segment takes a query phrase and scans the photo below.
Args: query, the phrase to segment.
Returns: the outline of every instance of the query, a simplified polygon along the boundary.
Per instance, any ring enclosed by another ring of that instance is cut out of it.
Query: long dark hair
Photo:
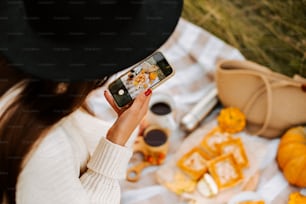
[[[16,187],[18,176],[21,170],[23,161],[35,143],[41,140],[45,133],[50,128],[61,119],[71,113],[82,105],[86,97],[93,89],[97,88],[97,85],[103,85],[97,81],[70,82],[66,84],[64,91],[57,91],[60,82],[38,79],[13,71],[4,60],[0,58],[0,71],[2,80],[0,80],[0,97],[15,84],[19,83],[22,88],[18,95],[4,111],[0,117],[0,201],[3,201],[4,194],[9,203],[15,203]]]

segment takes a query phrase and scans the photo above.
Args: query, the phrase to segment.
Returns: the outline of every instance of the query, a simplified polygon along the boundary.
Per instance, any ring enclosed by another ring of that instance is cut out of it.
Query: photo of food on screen
[[[165,78],[165,76],[160,68],[157,64],[153,57],[152,57],[148,59],[148,60],[134,68],[121,78],[122,81],[125,86],[129,92],[130,96],[134,98],[141,92],[153,87],[154,86],[160,81]]]

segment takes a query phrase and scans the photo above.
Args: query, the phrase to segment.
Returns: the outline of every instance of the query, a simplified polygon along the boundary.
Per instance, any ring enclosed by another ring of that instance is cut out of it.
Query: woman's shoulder
[[[40,141],[36,141],[31,150],[27,155],[24,160],[21,175],[27,175],[32,173],[30,172],[35,172],[38,174],[45,174],[44,171],[46,171],[46,167],[49,166],[53,168],[61,168],[68,165],[71,172],[78,176],[80,169],[80,163],[77,157],[78,153],[74,152],[75,148],[73,148],[73,144],[61,126],[61,124],[57,124],[45,134]],[[51,171],[56,171],[56,169],[48,169]]]
[[[38,159],[51,158],[51,157],[55,158],[59,156],[63,156],[70,152],[71,146],[70,142],[66,135],[65,131],[63,129],[60,124],[56,124],[56,125],[46,132],[42,138],[34,144],[30,153],[28,157],[30,158],[35,157],[35,156],[40,158]]]

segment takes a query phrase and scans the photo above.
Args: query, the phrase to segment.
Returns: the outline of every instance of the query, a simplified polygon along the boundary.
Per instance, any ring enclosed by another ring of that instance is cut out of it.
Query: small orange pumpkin
[[[306,127],[298,126],[299,127],[294,127],[288,130],[282,137],[278,146],[277,159],[278,164],[284,175],[290,184],[295,185],[299,187],[306,187]]]
[[[231,133],[236,133],[240,131],[244,128],[246,124],[246,120],[245,116],[238,108],[232,107],[228,107],[221,110],[219,115],[217,118],[218,124],[221,130],[221,131]]]

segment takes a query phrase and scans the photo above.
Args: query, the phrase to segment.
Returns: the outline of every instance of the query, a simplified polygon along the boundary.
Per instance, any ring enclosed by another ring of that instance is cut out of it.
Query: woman
[[[87,146],[83,144],[84,137],[96,137],[104,132],[102,122],[97,121],[79,110],[89,92],[96,88],[95,82],[80,82],[67,85],[50,81],[28,79],[21,82],[4,96],[3,100],[13,100],[2,105],[0,110],[5,110],[1,118],[1,140],[2,144],[1,153],[1,172],[8,172],[5,178],[1,179],[1,185],[8,184],[6,192],[11,204],[15,189],[17,186],[17,203],[88,203],[91,196],[91,202],[108,203],[119,203],[120,196],[118,183],[114,180],[124,178],[124,170],[131,155],[131,150],[123,146],[146,112],[150,96],[150,91],[138,96],[132,106],[124,112],[114,108],[118,113],[118,118],[108,132],[106,138],[102,137],[96,150],[91,158],[86,150]],[[106,92],[106,98],[113,107],[115,106],[110,95]],[[79,126],[76,120],[83,121],[86,127]],[[85,132],[87,125],[94,131]],[[7,155],[3,155],[4,149]],[[18,184],[16,184],[19,173]]]
[[[56,0],[51,2],[27,1],[17,6],[1,1],[0,14],[8,16],[2,25],[0,35],[1,52],[9,62],[2,60],[0,68],[1,77],[0,88],[0,145],[0,198],[3,203],[33,204],[50,203],[120,203],[120,193],[119,180],[124,178],[128,161],[132,154],[131,148],[126,145],[132,133],[147,111],[151,89],[139,95],[128,109],[118,109],[109,93],[105,91],[105,97],[119,116],[110,128],[106,123],[90,115],[82,109],[85,99],[91,91],[104,84],[108,77],[126,67],[131,66],[154,51],[167,39],[174,29],[180,14],[182,6],[182,1],[174,1],[170,4],[166,4],[161,1],[146,1],[139,3],[132,1],[84,1],[80,4]],[[160,20],[168,18],[167,22]],[[13,71],[11,67],[18,68]]]

